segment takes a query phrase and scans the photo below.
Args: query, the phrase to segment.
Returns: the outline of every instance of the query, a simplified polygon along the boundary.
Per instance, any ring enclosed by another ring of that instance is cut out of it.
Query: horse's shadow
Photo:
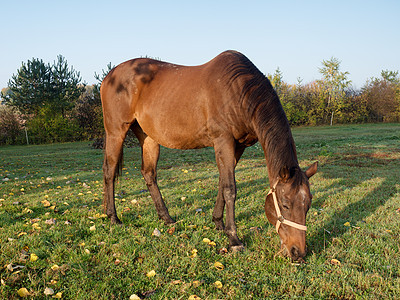
[[[333,196],[338,197],[347,190],[357,187],[368,181],[372,181],[377,179],[382,180],[380,184],[370,192],[366,194],[359,200],[348,204],[338,209],[329,220],[325,221],[307,240],[308,248],[315,253],[321,253],[325,248],[327,243],[331,242],[335,238],[341,237],[347,232],[352,229],[354,225],[359,225],[365,222],[365,219],[374,214],[379,207],[384,205],[397,191],[396,182],[394,178],[390,178],[384,170],[378,168],[373,172],[364,172],[358,168],[353,171],[358,172],[359,176],[356,180],[345,177],[338,177],[336,174],[343,172],[324,171],[322,166],[322,176],[339,180],[329,186],[322,197],[315,199],[313,207],[322,207],[329,196]],[[375,157],[374,162],[379,165],[399,164],[399,159],[376,159]],[[345,222],[349,222],[350,226],[345,226]],[[330,193],[330,189],[335,191]],[[343,164],[349,166],[346,162]],[[331,164],[328,160],[327,164]],[[336,162],[332,161],[332,164]],[[338,163],[341,164],[340,160]]]

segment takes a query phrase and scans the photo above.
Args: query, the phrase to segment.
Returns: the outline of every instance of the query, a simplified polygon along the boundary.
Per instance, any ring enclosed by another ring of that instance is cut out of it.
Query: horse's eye
[[[283,205],[283,207],[285,210],[289,210],[289,207],[287,205]]]

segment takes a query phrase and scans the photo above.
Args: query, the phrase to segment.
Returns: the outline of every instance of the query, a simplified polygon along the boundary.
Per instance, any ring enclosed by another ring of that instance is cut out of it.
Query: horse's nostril
[[[297,259],[298,258],[300,253],[299,249],[295,246],[292,246],[290,252],[293,259]]]

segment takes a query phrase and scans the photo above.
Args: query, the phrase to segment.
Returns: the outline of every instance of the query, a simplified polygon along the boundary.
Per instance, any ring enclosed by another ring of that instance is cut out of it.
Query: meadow
[[[159,185],[171,215],[178,222],[167,227],[158,218],[140,171],[140,148],[125,148],[123,172],[116,185],[117,212],[123,222],[123,226],[112,226],[102,211],[102,150],[92,149],[87,142],[31,146],[7,146],[0,149],[0,299],[17,299],[21,296],[34,299],[60,298],[65,299],[255,299],[400,299],[400,124],[368,124],[324,127],[302,127],[293,129],[301,168],[305,168],[318,159],[319,171],[310,181],[314,199],[307,217],[307,255],[304,263],[299,264],[279,255],[280,243],[274,228],[267,220],[263,208],[269,185],[264,155],[259,143],[246,150],[236,169],[237,188],[236,219],[239,237],[246,245],[245,251],[238,253],[227,252],[228,240],[224,234],[215,230],[211,217],[217,193],[218,175],[212,148],[184,151],[162,148],[158,169]]]

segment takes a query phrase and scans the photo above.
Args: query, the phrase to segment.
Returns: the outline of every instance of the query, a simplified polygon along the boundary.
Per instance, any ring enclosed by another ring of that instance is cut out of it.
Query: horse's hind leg
[[[160,145],[152,139],[145,134],[137,124],[132,128],[139,141],[142,148],[142,163],[141,172],[145,180],[148,189],[150,193],[156,208],[159,218],[163,220],[167,224],[171,224],[175,222],[170,216],[167,208],[166,207],[158,186],[157,183],[157,173],[156,169],[160,151]]]
[[[106,134],[106,143],[105,150],[103,167],[104,189],[104,199],[103,203],[105,212],[110,219],[112,224],[118,224],[122,223],[117,216],[116,212],[114,194],[114,187],[115,179],[118,173],[118,168],[121,167],[122,162],[124,135],[118,135]]]

